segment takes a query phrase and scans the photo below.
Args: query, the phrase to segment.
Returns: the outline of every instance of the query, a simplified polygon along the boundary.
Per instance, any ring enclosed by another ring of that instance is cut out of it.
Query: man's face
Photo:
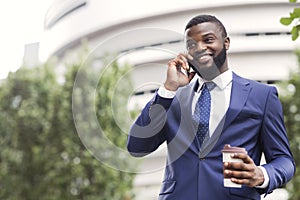
[[[199,75],[208,80],[212,79],[221,73],[227,70],[228,66],[226,60],[227,56],[226,51],[229,47],[229,38],[223,38],[219,27],[214,23],[206,22],[193,26],[186,31],[186,44],[188,52],[193,58],[190,62],[194,67],[194,69]]]

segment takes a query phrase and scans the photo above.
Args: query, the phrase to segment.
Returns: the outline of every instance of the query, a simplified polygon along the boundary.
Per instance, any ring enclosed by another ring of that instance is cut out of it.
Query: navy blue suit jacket
[[[127,145],[128,151],[134,156],[144,156],[156,150],[163,142],[167,142],[168,152],[164,178],[159,196],[159,200],[211,200],[260,199],[260,194],[269,193],[288,182],[294,175],[295,167],[285,129],[281,104],[278,97],[276,88],[240,77],[233,73],[232,90],[230,104],[225,116],[211,137],[202,145],[202,149],[198,148],[195,138],[196,131],[192,124],[192,114],[191,107],[194,91],[192,83],[179,89],[173,99],[162,98],[156,94],[143,110],[141,114],[131,128]],[[268,187],[264,189],[251,188],[246,186],[239,188],[227,188],[223,186],[223,167],[221,151],[225,144],[246,148],[248,154],[258,166],[263,152],[267,163],[264,166],[269,176],[270,180]]]

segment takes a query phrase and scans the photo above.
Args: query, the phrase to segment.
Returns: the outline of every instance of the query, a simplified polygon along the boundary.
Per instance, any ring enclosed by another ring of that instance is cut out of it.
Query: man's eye
[[[206,43],[210,43],[214,42],[214,38],[210,37],[208,38],[206,38],[205,41]]]

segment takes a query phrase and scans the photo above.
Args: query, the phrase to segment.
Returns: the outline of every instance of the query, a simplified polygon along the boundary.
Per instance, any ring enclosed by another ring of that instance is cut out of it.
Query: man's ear
[[[229,37],[225,37],[224,42],[226,50],[228,50],[230,45],[230,38]]]

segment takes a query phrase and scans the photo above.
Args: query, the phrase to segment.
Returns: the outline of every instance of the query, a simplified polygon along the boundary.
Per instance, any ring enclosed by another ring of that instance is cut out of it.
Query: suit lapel
[[[188,146],[194,153],[198,154],[199,150],[197,145],[195,144],[196,130],[194,126],[193,127],[192,116],[192,106],[191,108],[192,103],[195,93],[194,88],[199,86],[197,85],[197,81],[188,85],[186,89],[182,89],[176,96],[178,98],[178,102],[180,102],[180,106],[178,106],[181,110],[181,118],[180,132],[182,131],[181,130],[185,130],[184,143],[188,144]],[[182,137],[181,140],[183,139]]]
[[[251,88],[247,79],[244,79],[238,76],[234,73],[233,74],[233,79],[232,84],[231,95],[230,104],[225,116],[225,121],[223,130],[227,128],[236,117],[242,109],[244,106]]]

